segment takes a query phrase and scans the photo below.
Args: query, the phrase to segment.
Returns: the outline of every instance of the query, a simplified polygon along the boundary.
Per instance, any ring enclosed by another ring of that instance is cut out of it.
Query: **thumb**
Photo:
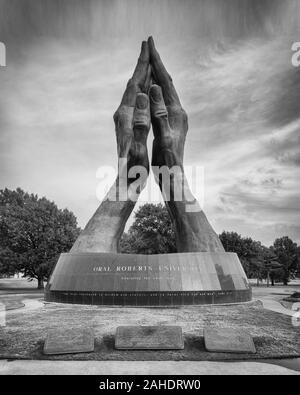
[[[168,112],[164,100],[161,87],[158,85],[152,85],[149,92],[150,102],[151,116],[153,127],[155,137],[163,137],[163,135],[167,133],[170,129],[168,118]]]
[[[143,137],[147,137],[148,133],[150,129],[150,107],[148,95],[144,93],[138,93],[136,98],[136,102],[134,110],[133,121],[133,129],[136,141]]]

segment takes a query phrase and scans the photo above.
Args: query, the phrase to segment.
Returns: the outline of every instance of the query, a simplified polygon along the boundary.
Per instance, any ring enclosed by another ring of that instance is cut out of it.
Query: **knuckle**
[[[132,125],[132,123],[133,109],[127,106],[121,105],[117,110],[114,115],[113,117],[115,124],[117,128],[130,128]]]
[[[141,109],[135,108],[134,112],[133,121],[134,126],[141,126],[141,127],[150,125],[150,116],[148,108],[144,109]]]
[[[127,86],[127,88],[135,88],[135,90],[138,86],[137,82],[132,78],[131,77],[128,81]]]
[[[184,122],[187,122],[188,118],[186,111],[181,107],[179,106],[171,106],[170,109],[170,111],[172,115],[172,117],[179,119],[180,119]]]
[[[137,129],[143,131],[148,131],[150,128],[150,122],[149,124],[148,120],[138,120],[134,122],[134,129]]]
[[[183,110],[180,106],[176,105],[172,105],[171,107],[170,105],[170,111],[171,111],[173,116],[182,116],[183,112]]]
[[[154,118],[159,118],[157,119],[166,118],[168,117],[168,113],[166,108],[164,107],[160,107],[162,108],[157,108],[153,113]]]

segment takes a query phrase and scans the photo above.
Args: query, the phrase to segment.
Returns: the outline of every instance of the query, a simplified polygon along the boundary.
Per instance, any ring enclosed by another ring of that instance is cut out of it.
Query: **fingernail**
[[[147,95],[143,94],[138,94],[137,97],[136,102],[136,106],[137,108],[142,110],[147,108],[148,104],[148,99]]]
[[[150,95],[153,101],[157,103],[160,103],[158,102],[162,101],[162,94],[160,86],[156,85],[153,85],[150,90]]]

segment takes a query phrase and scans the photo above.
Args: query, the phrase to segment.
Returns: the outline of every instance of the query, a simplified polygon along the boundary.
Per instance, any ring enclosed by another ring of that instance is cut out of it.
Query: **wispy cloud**
[[[199,1],[117,1],[111,2],[90,0],[69,2],[46,1],[40,2],[25,0],[26,9],[14,0],[1,2],[0,39],[7,41],[8,58],[7,67],[0,70],[1,87],[0,106],[0,186],[14,188],[18,186],[53,199],[62,207],[68,207],[75,212],[82,227],[99,204],[96,195],[96,169],[102,165],[116,165],[116,153],[114,127],[112,116],[118,105],[127,81],[135,66],[141,40],[153,33],[164,61],[174,81],[184,107],[188,114],[190,126],[186,142],[185,165],[202,165],[205,169],[205,200],[204,209],[217,231],[234,230],[261,240],[268,245],[275,237],[288,234],[300,242],[298,197],[300,193],[299,169],[300,161],[299,131],[300,127],[300,70],[291,66],[291,43],[299,40],[300,6],[298,0],[278,1],[257,0]],[[151,153],[151,136],[148,147]]]

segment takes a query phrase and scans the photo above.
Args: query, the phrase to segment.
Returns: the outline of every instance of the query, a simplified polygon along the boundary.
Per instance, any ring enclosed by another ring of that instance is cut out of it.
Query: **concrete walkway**
[[[297,312],[285,307],[279,302],[284,298],[294,293],[300,291],[300,280],[292,280],[288,286],[284,286],[266,287],[267,286],[254,287],[252,288],[253,294],[253,298],[262,302],[265,309],[292,317]]]
[[[283,367],[265,363],[255,362],[221,362],[159,361],[59,361],[10,361],[2,360],[0,363],[0,375],[51,375],[55,374],[60,375],[67,375],[71,374],[76,375],[149,375],[300,375],[300,373]]]
[[[263,306],[264,308],[272,311],[275,312],[287,315],[293,317],[295,314],[297,312],[290,309],[285,308],[281,303],[276,301],[276,300],[269,298],[263,298],[259,300],[263,303]]]
[[[285,367],[289,369],[296,370],[294,371],[300,372],[300,358],[290,358],[288,359],[282,359],[268,360],[264,360],[265,363],[270,363],[279,366]]]

